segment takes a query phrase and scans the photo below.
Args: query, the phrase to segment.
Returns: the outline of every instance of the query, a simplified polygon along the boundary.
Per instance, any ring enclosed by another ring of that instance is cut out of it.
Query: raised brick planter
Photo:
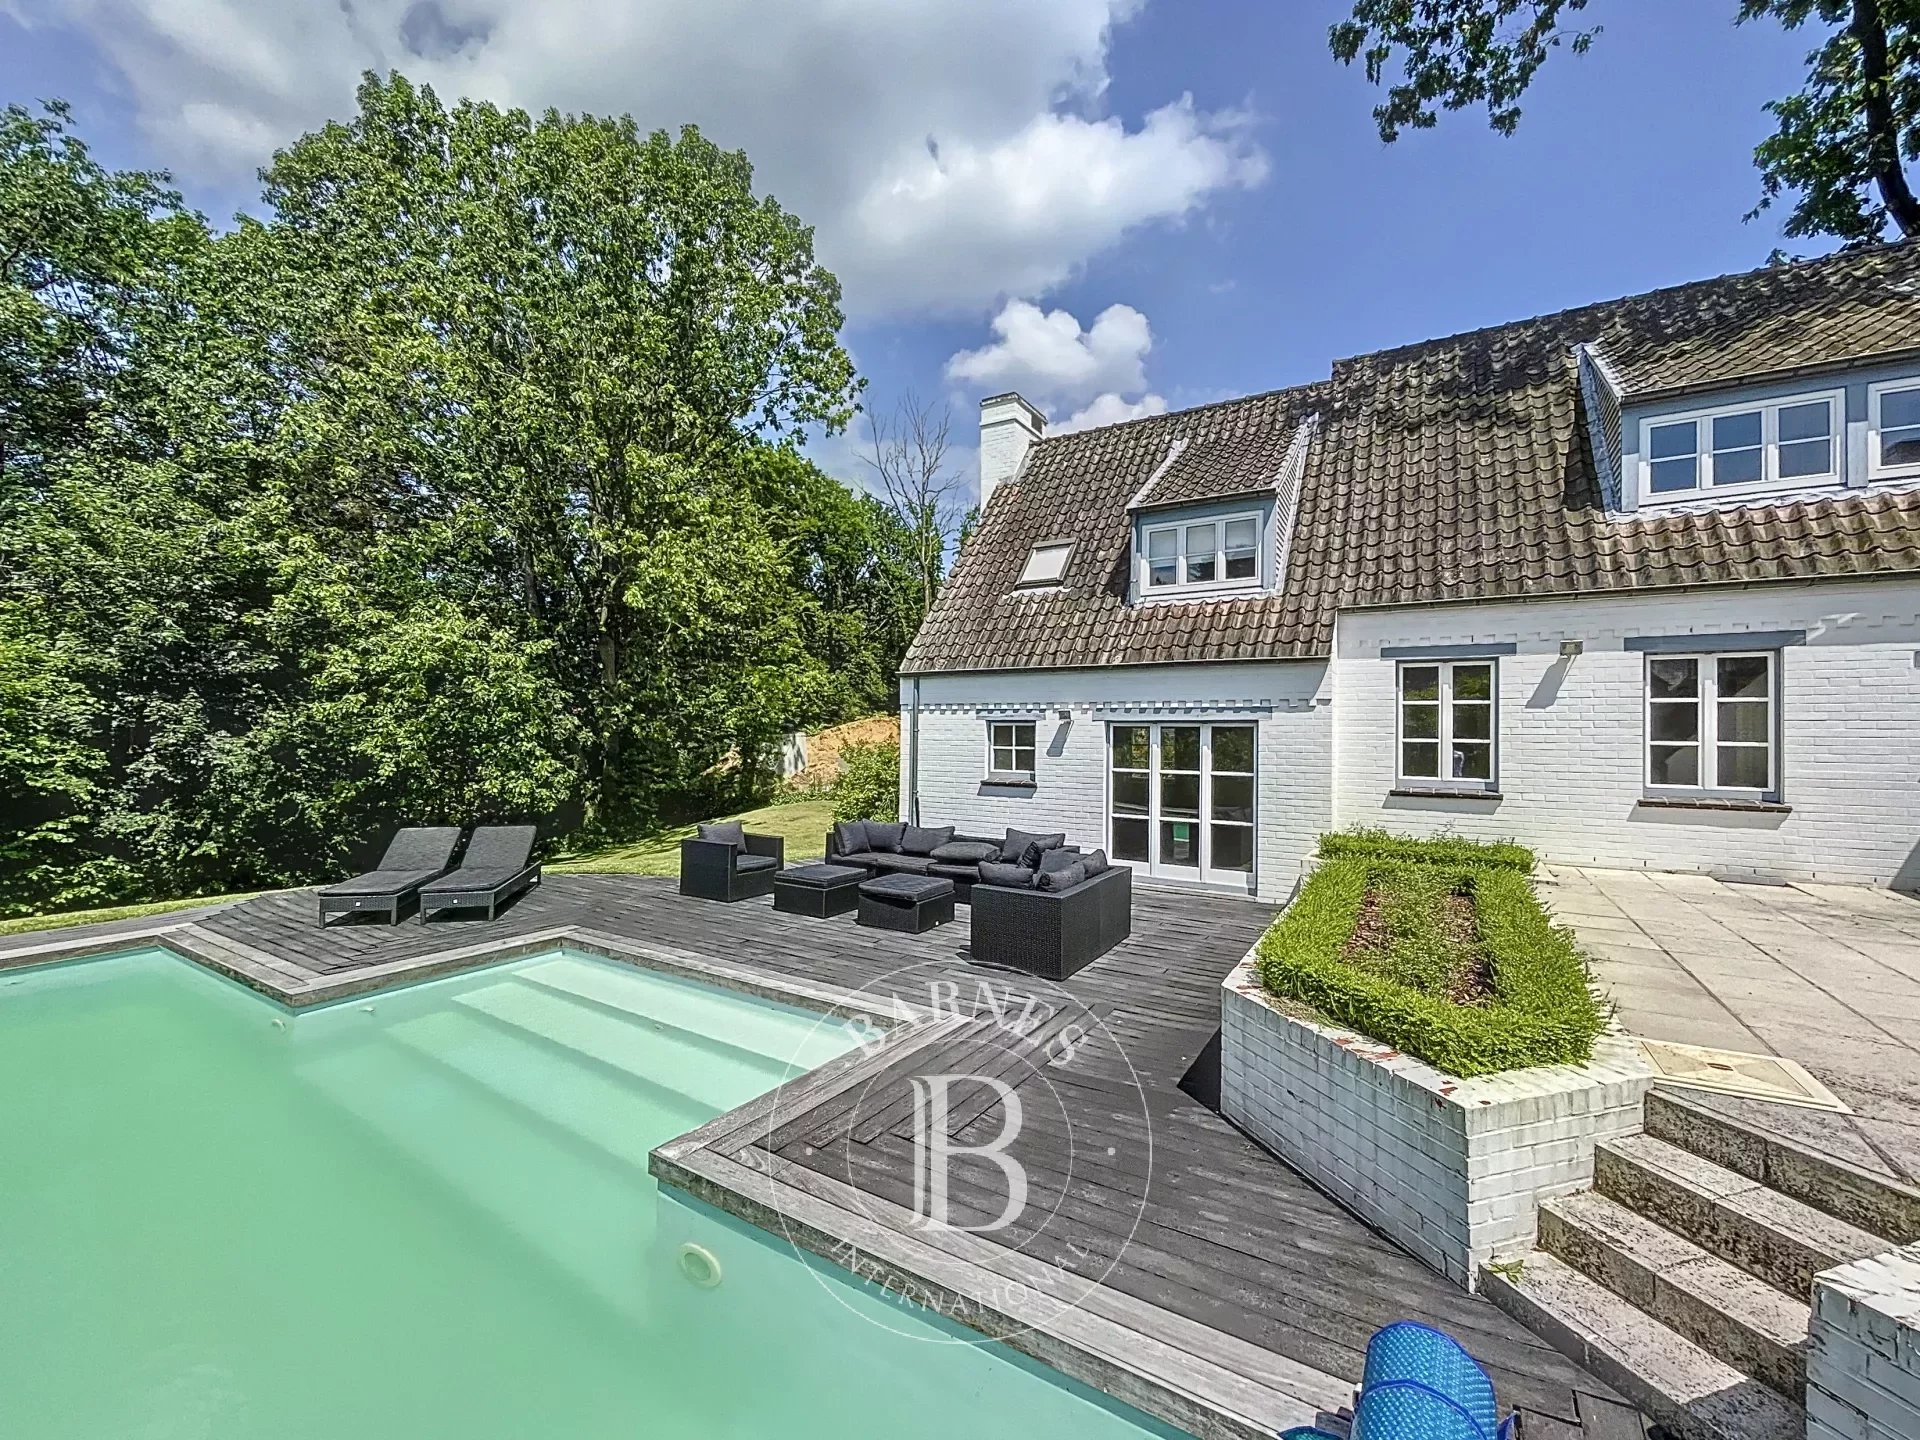
[[[1456,1078],[1355,1032],[1308,1022],[1285,1014],[1261,986],[1251,955],[1222,983],[1222,1104],[1231,1120],[1435,1270],[1471,1291],[1483,1262],[1533,1246],[1538,1202],[1591,1185],[1595,1143],[1641,1129],[1641,1101],[1653,1077],[1631,1041],[1604,1036],[1588,1065],[1538,1067],[1471,1079]]]
[[[1920,1435],[1920,1243],[1828,1270],[1815,1277],[1808,1353],[1807,1428],[1808,1440],[1907,1440]]]

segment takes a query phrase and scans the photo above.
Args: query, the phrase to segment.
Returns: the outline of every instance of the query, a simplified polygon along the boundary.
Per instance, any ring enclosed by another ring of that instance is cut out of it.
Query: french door
[[[1110,855],[1143,867],[1154,876],[1211,883],[1249,883],[1254,873],[1255,795],[1255,727],[1250,724],[1176,723],[1117,723],[1110,725]]]

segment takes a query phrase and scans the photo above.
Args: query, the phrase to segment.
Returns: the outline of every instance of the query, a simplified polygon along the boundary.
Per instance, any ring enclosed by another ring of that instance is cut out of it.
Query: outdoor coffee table
[[[897,873],[880,876],[859,884],[856,923],[862,926],[919,934],[954,919],[955,889],[951,879]]]
[[[816,918],[826,918],[855,909],[858,901],[858,887],[868,873],[864,868],[829,864],[811,864],[780,870],[773,879],[774,910]]]

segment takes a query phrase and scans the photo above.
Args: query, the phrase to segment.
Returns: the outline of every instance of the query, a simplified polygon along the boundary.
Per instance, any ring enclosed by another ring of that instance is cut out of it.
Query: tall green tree
[[[1851,245],[1920,234],[1920,208],[1909,172],[1920,157],[1920,0],[1738,0],[1733,17],[1740,22],[1768,21],[1818,33],[1802,90],[1766,104],[1777,128],[1754,152],[1763,190],[1755,215],[1783,196],[1794,196],[1785,231],[1794,236],[1834,236]],[[1511,135],[1521,119],[1520,100],[1554,50],[1585,53],[1602,29],[1586,23],[1590,0],[1357,0],[1351,17],[1330,29],[1331,52],[1343,63],[1362,62],[1370,83],[1387,85],[1387,96],[1373,113],[1384,141],[1437,123],[1439,111],[1484,106],[1493,129]]]

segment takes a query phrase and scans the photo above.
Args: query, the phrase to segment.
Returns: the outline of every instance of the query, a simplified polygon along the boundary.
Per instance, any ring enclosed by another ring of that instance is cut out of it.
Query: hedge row
[[[1317,854],[1324,859],[1357,857],[1502,869],[1530,873],[1536,864],[1532,850],[1511,841],[1482,842],[1451,836],[1420,838],[1394,835],[1381,828],[1360,828],[1321,835]]]
[[[1469,890],[1475,903],[1479,940],[1488,958],[1492,997],[1481,1004],[1460,1005],[1342,956],[1368,890],[1405,868],[1400,862],[1346,856],[1322,863],[1260,943],[1257,962],[1264,984],[1276,994],[1301,1002],[1334,1023],[1356,1030],[1462,1078],[1543,1064],[1585,1062],[1605,1024],[1605,1011],[1588,986],[1586,962],[1567,931],[1551,923],[1524,875],[1515,868],[1458,867],[1449,887]]]

